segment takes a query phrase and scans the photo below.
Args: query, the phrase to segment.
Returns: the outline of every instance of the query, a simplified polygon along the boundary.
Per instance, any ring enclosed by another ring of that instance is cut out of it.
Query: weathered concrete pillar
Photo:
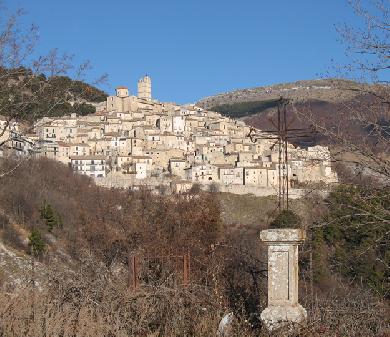
[[[271,331],[290,324],[301,324],[305,322],[307,317],[306,311],[298,302],[298,245],[306,239],[305,231],[300,229],[269,229],[261,231],[260,239],[267,244],[268,248],[268,306],[261,314],[261,319],[267,328]]]

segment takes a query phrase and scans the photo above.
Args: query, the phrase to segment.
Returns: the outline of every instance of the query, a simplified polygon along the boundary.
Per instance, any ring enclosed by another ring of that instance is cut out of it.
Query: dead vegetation
[[[7,286],[10,280],[1,278],[0,305],[0,336],[214,336],[223,315],[232,311],[236,318],[233,328],[237,336],[268,336],[262,329],[259,314],[266,305],[266,272],[265,253],[257,238],[258,228],[242,226],[225,225],[221,217],[221,206],[215,193],[203,193],[186,197],[172,196],[152,196],[146,190],[136,193],[98,188],[86,177],[75,175],[66,166],[45,159],[29,161],[18,167],[16,174],[3,179],[0,189],[0,203],[3,216],[1,233],[2,241],[25,257],[27,263],[23,270],[18,271],[19,284],[16,288]],[[309,253],[311,246],[302,247],[302,278],[301,301],[309,311],[309,323],[301,336],[320,336],[345,335],[350,332],[355,336],[376,336],[386,329],[386,306],[382,300],[360,286],[345,285],[346,279],[333,278],[331,289],[317,285],[311,277]],[[180,255],[189,250],[191,256],[191,281],[188,289],[179,283],[164,283],[164,273],[154,273],[152,278],[143,279],[137,292],[128,287],[128,255],[133,254],[140,256],[161,256]],[[325,211],[320,199],[312,198],[296,209],[299,214],[308,214],[303,223],[308,223]],[[42,256],[31,256],[25,239],[32,229],[40,230],[46,246]],[[47,224],[49,217],[43,219],[40,210],[44,203],[51,206],[61,220],[50,232]],[[252,200],[253,207],[260,208],[261,200]],[[13,162],[1,161],[2,166],[15,166]]]

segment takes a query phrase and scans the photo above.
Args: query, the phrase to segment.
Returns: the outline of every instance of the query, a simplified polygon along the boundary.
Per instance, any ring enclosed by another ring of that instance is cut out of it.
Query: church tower
[[[152,96],[151,95],[151,78],[147,75],[146,74],[143,78],[139,79],[138,84],[138,98],[146,99],[147,100],[151,100]]]

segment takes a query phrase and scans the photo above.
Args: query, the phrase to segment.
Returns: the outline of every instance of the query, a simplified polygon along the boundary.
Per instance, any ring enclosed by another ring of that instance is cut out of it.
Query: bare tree
[[[5,149],[11,140],[11,135],[16,122],[23,121],[29,121],[24,130],[29,131],[32,123],[38,116],[49,115],[65,104],[80,102],[81,92],[73,86],[85,77],[86,73],[90,68],[89,61],[75,66],[72,55],[61,53],[57,49],[53,49],[45,55],[34,57],[38,41],[38,28],[34,25],[24,28],[20,21],[25,14],[22,9],[12,13],[3,9],[0,18],[0,151]],[[71,77],[75,81],[63,81],[61,86],[57,83],[66,76]],[[0,178],[14,171],[0,172]],[[104,80],[104,76],[97,80],[99,84]]]
[[[390,9],[388,0],[376,0],[370,1],[350,0],[349,4],[361,22],[354,26],[347,24],[337,27],[341,39],[345,45],[349,63],[338,69],[340,75],[354,81],[334,81],[335,87],[341,92],[354,92],[353,99],[348,99],[334,105],[335,109],[330,116],[320,116],[314,108],[295,104],[295,111],[302,120],[309,121],[317,132],[331,144],[334,164],[342,168],[339,173],[344,175],[343,186],[339,187],[327,200],[329,211],[329,215],[312,226],[325,232],[323,236],[331,245],[338,241],[338,250],[345,248],[346,253],[345,257],[336,259],[338,265],[333,266],[335,270],[342,270],[348,275],[361,278],[369,284],[373,279],[382,284],[374,284],[373,289],[382,289],[383,296],[388,296],[388,278],[390,267],[390,260],[384,253],[390,249],[390,214],[389,203],[390,169],[390,88],[388,79],[390,68]],[[367,265],[371,267],[363,270]]]
[[[334,81],[335,88],[341,92],[348,91],[354,93],[353,100],[347,100],[339,104],[330,118],[319,117],[314,109],[310,108],[295,107],[295,112],[303,119],[310,122],[318,132],[327,138],[332,143],[334,150],[334,159],[343,162],[356,173],[368,174],[388,184],[390,180],[390,90],[388,79],[390,68],[390,33],[389,4],[388,0],[375,0],[371,2],[358,0],[350,0],[349,2],[357,17],[361,19],[361,25],[355,27],[347,24],[337,27],[340,38],[344,42],[350,63],[337,69],[339,76],[351,78],[355,81]]]

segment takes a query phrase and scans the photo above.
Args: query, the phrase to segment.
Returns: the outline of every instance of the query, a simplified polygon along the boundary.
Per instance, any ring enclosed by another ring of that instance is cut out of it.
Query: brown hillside
[[[291,83],[276,84],[268,86],[243,89],[239,89],[231,92],[223,93],[201,99],[197,104],[202,107],[207,109],[211,109],[216,106],[227,104],[258,101],[263,101],[277,99],[282,97],[294,100],[314,100],[332,102],[341,102],[353,98],[358,94],[358,90],[363,86],[353,81],[336,79],[319,79],[317,80],[304,80]]]

